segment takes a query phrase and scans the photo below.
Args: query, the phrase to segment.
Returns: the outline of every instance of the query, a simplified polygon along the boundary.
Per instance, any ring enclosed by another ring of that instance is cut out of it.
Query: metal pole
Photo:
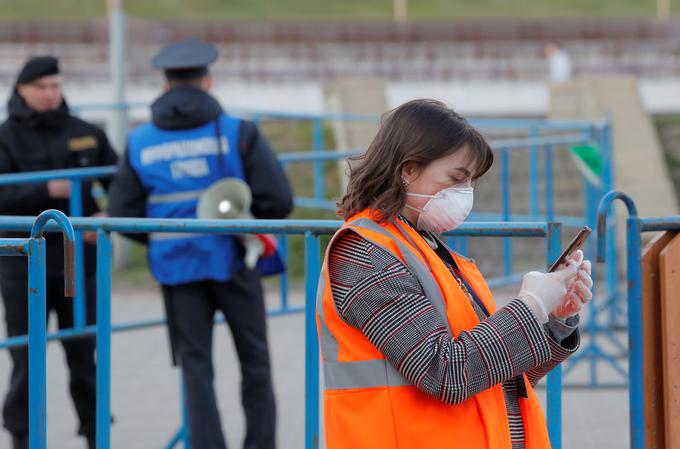
[[[561,449],[562,445],[562,366],[558,365],[547,375],[547,419],[550,441],[552,449]],[[559,257],[561,244],[561,225],[558,223],[548,223],[547,250],[547,261],[548,267]]]
[[[585,218],[587,225],[594,229],[597,225],[597,210],[600,198],[598,198],[599,192],[597,188],[589,184],[585,177],[583,178],[584,192],[584,196],[583,200],[585,209]],[[600,307],[595,298],[588,304],[589,316],[587,326],[589,337],[590,344],[596,344],[598,336],[598,308]],[[589,365],[590,386],[595,387],[598,383],[598,354],[592,352],[588,358],[590,366]],[[595,246],[595,242],[591,239],[586,244],[586,257],[590,257],[594,254]],[[592,273],[593,279],[597,279],[599,267],[595,264],[592,268]],[[595,283],[592,290],[593,298],[597,297],[597,283]],[[608,304],[606,293],[602,304]],[[608,264],[612,263],[611,259],[608,259]]]
[[[111,362],[111,246],[110,235],[100,228],[97,232],[97,296],[96,300],[97,330],[96,337],[97,351],[97,363],[96,414],[96,448],[101,449],[110,449],[110,436]]]
[[[554,218],[554,205],[553,182],[553,154],[551,145],[545,145],[545,149],[544,153],[545,157],[544,162],[545,165],[544,170],[544,177],[545,187],[544,192],[546,221],[551,222]]]
[[[611,209],[611,204],[618,199],[622,200],[628,209],[629,217],[627,221],[627,270],[629,363],[628,374],[629,378],[630,440],[632,449],[644,449],[644,417],[643,363],[642,302],[641,252],[641,226],[636,205],[629,196],[621,192],[611,191],[602,198],[598,211],[598,230],[597,234],[598,244],[598,262],[605,262],[607,253],[607,218]]]
[[[183,443],[184,449],[191,449],[190,438],[190,434],[188,416],[188,412],[186,402],[186,393],[185,380],[183,372],[180,366],[180,385],[181,407],[181,411],[182,427],[180,431],[181,439]]]
[[[283,311],[288,310],[288,274],[290,270],[290,262],[288,250],[288,237],[286,234],[278,236],[279,248],[279,253],[286,266],[284,272],[281,273],[280,278],[281,309]]]
[[[316,159],[313,163],[314,171],[314,199],[324,199],[324,162]],[[313,151],[318,152],[323,151],[324,144],[323,125],[324,123],[321,117],[318,117],[313,120]]]
[[[289,239],[287,234],[283,234],[278,236],[277,235],[279,246],[279,253],[285,266],[285,270],[281,273],[280,278],[281,309],[282,310],[287,310],[288,306],[288,293],[290,265],[289,250]],[[288,170],[288,165],[282,161],[281,165],[284,171]]]
[[[127,63],[127,21],[124,0],[107,0],[109,24],[109,63],[112,92],[112,101],[117,105],[111,112],[108,122],[108,135],[114,148],[119,154],[123,154],[127,145],[127,136],[129,123],[126,99],[126,86],[128,74]],[[130,243],[118,235],[114,235],[112,240],[115,250],[113,254],[113,265],[118,268],[122,268],[129,259]]]
[[[644,401],[643,354],[642,305],[641,247],[640,226],[640,221],[637,216],[627,220],[627,238],[628,310],[629,356],[629,393],[630,415],[630,436],[632,449],[644,449]]]
[[[671,0],[657,0],[657,19],[670,19],[671,15]]]
[[[507,222],[511,221],[510,169],[509,149],[505,148],[501,152],[501,185],[502,213],[503,221]],[[504,275],[509,277],[512,273],[512,242],[510,238],[504,236],[503,243]]]
[[[529,184],[530,206],[530,214],[534,217],[538,216],[540,212],[539,201],[539,171],[538,167],[539,163],[539,156],[538,147],[535,143],[530,146],[528,155],[529,159]],[[539,131],[537,127],[531,127],[530,129],[529,136],[532,140],[538,137]]]
[[[318,449],[319,445],[319,351],[316,326],[316,297],[320,268],[320,237],[310,232],[305,232],[305,268],[306,290],[305,323],[305,344],[306,352],[305,375],[305,449]]]
[[[109,32],[109,60],[113,102],[117,105],[112,112],[109,123],[109,134],[113,147],[121,154],[126,145],[127,128],[128,124],[126,103],[127,59],[127,47],[126,36],[127,32],[126,15],[124,8],[124,0],[108,0]]]
[[[84,298],[85,293],[84,282],[84,249],[81,231],[76,231],[75,238],[75,260],[76,294],[73,300],[74,324],[74,328],[79,329],[84,327],[86,323],[86,304]],[[78,179],[71,179],[70,214],[71,217],[79,217],[83,215],[82,184],[82,180]]]
[[[29,346],[29,449],[46,449],[46,444],[46,308],[46,291],[45,287],[46,281],[45,264],[46,258],[44,237],[28,239],[28,272]]]
[[[619,316],[618,285],[618,266],[617,233],[615,225],[615,213],[613,209],[609,213],[610,222],[613,229],[607,235],[607,263],[605,267],[604,275],[606,279],[605,287],[606,298],[612,298],[611,319],[610,324],[614,325]],[[603,185],[603,192],[607,192],[614,189],[613,145],[611,118],[608,118],[606,124],[602,127],[600,135],[600,150],[604,156]]]
[[[407,18],[407,0],[394,0],[393,13],[394,11],[394,19],[399,22],[405,22]]]

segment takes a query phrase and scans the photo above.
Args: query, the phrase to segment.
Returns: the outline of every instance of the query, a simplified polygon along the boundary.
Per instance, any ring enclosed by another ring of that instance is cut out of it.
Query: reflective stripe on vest
[[[156,194],[150,195],[147,199],[147,203],[152,204],[172,203],[175,202],[197,200],[199,199],[201,195],[206,189],[198,189],[198,190],[178,192],[174,193],[160,194]]]
[[[383,359],[354,362],[338,362],[338,343],[326,326],[323,308],[321,304],[325,281],[322,275],[317,293],[317,310],[321,318],[320,339],[325,359],[323,364],[324,380],[324,389],[329,390],[360,388],[368,388],[382,386],[395,386],[412,385],[390,363]]]
[[[168,232],[154,232],[148,234],[150,241],[175,240],[183,239],[196,238],[202,237],[211,234],[201,233],[194,233]]]

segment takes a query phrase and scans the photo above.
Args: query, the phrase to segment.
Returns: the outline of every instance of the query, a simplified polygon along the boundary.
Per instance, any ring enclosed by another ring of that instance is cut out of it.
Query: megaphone
[[[197,207],[197,217],[201,219],[244,219],[251,218],[250,209],[252,198],[252,194],[248,185],[243,181],[237,178],[226,178],[214,183],[206,190],[200,196]]]
[[[252,193],[250,188],[243,180],[236,178],[226,178],[214,183],[201,194],[197,206],[196,214],[199,219],[250,219],[254,218],[250,212],[250,208],[252,200]],[[239,236],[245,250],[244,263],[250,269],[254,269],[260,257],[276,249],[275,238],[272,236],[245,234]]]

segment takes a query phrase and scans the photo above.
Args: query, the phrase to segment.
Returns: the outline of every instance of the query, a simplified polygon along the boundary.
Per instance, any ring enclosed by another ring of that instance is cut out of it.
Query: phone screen
[[[559,257],[549,268],[548,272],[552,272],[556,270],[558,266],[564,262],[570,255],[582,247],[592,231],[588,226],[584,226],[570,243],[567,248],[563,251]]]

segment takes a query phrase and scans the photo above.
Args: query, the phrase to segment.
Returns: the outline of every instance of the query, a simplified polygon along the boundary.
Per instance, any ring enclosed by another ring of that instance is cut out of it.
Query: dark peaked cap
[[[216,47],[205,42],[196,39],[192,39],[175,43],[165,47],[152,59],[152,65],[157,68],[164,70],[166,75],[170,79],[187,78],[191,78],[207,74],[207,66],[218,60],[218,53]]]
[[[18,75],[16,80],[17,84],[26,84],[44,76],[59,74],[60,72],[57,58],[50,56],[39,56],[31,58],[27,61]]]

